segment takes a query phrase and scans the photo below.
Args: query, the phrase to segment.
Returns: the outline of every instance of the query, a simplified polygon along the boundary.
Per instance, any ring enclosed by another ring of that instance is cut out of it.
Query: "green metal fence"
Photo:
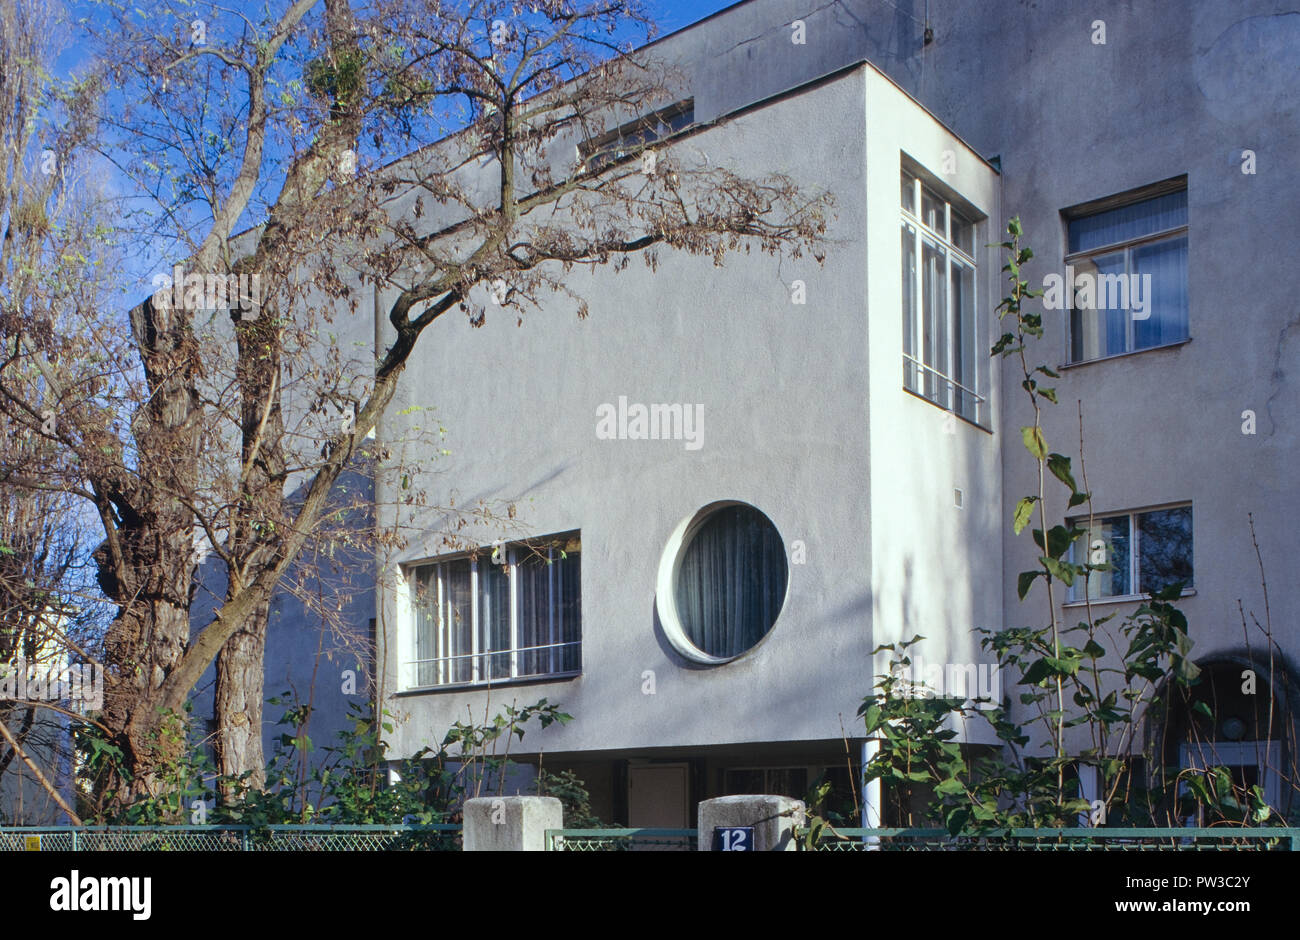
[[[1015,829],[987,833],[951,836],[943,829],[876,829],[848,828],[824,831],[811,851],[1038,851],[1061,852],[1093,851],[1150,852],[1177,851],[1187,852],[1300,851],[1300,829],[1294,828],[1123,828]],[[805,832],[798,834],[799,849],[808,850]]]
[[[121,851],[459,851],[462,845],[460,824],[416,825],[375,825],[237,826],[0,827],[0,852],[29,850],[110,852]],[[1300,828],[1221,828],[1012,829],[953,837],[941,829],[893,828],[824,830],[813,848],[806,845],[806,831],[795,832],[800,851],[1035,851],[1068,852],[1087,851],[1162,852],[1300,851]],[[696,829],[636,828],[550,829],[544,835],[548,851],[690,851],[697,848],[699,835]]]
[[[460,850],[460,825],[456,824],[428,825],[315,825],[293,826],[279,825],[258,827],[242,825],[169,826],[8,827],[0,827],[0,852],[25,850],[114,852],[121,851],[306,851],[327,852],[350,851],[413,851]]]
[[[943,829],[895,828],[847,828],[823,831],[814,847],[806,845],[807,831],[796,831],[798,849],[805,851],[853,852],[860,851],[917,852],[944,851],[1169,852],[1300,851],[1300,828],[1128,828],[1014,829],[952,837]],[[698,830],[688,829],[611,828],[607,829],[552,829],[546,831],[546,848],[550,851],[653,851],[694,850],[698,844]]]
[[[613,828],[609,829],[550,829],[545,832],[545,843],[547,851],[591,852],[596,851],[691,851],[697,848],[697,829],[647,828]]]

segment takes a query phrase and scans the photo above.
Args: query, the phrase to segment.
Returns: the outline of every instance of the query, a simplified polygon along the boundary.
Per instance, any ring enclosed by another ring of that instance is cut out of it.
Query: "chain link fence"
[[[1013,829],[999,832],[951,836],[942,829],[872,829],[848,828],[823,831],[814,845],[808,845],[807,831],[797,832],[798,846],[803,851],[834,852],[880,851],[895,852],[966,851],[1123,852],[1215,852],[1300,851],[1300,828],[1236,828],[1211,828]]]
[[[584,852],[609,851],[694,851],[697,846],[697,829],[624,828],[620,829],[555,829],[546,831],[546,847],[548,851]]]
[[[285,851],[345,852],[350,851],[459,851],[461,847],[461,826],[457,824],[428,825],[371,825],[239,826],[235,825],[179,826],[63,827],[0,827],[0,851],[89,851],[93,852],[160,851],[200,852]]]
[[[156,851],[201,852],[285,851],[294,852],[409,851],[458,851],[462,848],[460,824],[429,825],[181,826],[69,827],[0,827],[0,851],[78,851],[99,852]],[[941,829],[873,829],[847,828],[822,830],[815,844],[809,845],[807,830],[796,831],[796,845],[802,851],[834,852],[1031,851],[1058,852],[1229,852],[1300,851],[1300,828],[1019,829],[954,836]],[[697,829],[611,828],[546,830],[546,850],[571,852],[692,851],[698,847]]]

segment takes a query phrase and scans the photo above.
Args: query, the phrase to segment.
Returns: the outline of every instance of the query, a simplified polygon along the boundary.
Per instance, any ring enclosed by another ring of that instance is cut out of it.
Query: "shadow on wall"
[[[263,750],[267,761],[278,751],[280,735],[293,730],[278,723],[287,708],[264,701],[288,692],[292,701],[313,706],[306,729],[315,746],[309,761],[324,761],[323,747],[335,744],[338,732],[350,728],[349,705],[365,706],[372,697],[376,563],[372,546],[363,538],[350,545],[345,539],[323,537],[309,542],[273,594],[268,619],[263,688]],[[373,481],[367,473],[355,471],[343,474],[336,484],[331,505],[346,510],[337,523],[340,529],[361,532],[373,530],[373,511],[362,507],[373,500]],[[196,576],[197,586],[191,608],[191,636],[208,626],[224,601],[227,584],[226,565],[213,553],[201,561]],[[214,704],[216,662],[204,672],[192,695],[195,732],[205,738],[205,750],[212,755],[212,736],[216,731]],[[289,495],[290,504],[302,499],[304,492],[302,488]]]

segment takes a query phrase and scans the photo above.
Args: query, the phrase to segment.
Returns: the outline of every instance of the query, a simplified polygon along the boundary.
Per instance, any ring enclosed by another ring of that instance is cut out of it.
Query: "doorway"
[[[632,828],[688,828],[690,824],[689,787],[689,765],[685,763],[666,764],[631,764],[628,769],[628,822]]]

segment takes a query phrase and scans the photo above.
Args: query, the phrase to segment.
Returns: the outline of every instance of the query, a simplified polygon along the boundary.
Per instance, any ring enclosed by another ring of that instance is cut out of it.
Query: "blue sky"
[[[736,0],[655,0],[653,8],[658,12],[656,19],[661,28],[660,35],[675,31],[700,20],[716,12],[734,4]]]
[[[110,20],[104,9],[105,4],[113,4],[112,0],[52,0],[61,22],[55,38],[56,48],[61,49],[53,68],[56,77],[66,80],[83,73],[90,64],[90,48],[77,21],[87,20],[92,27],[106,25]],[[736,0],[646,0],[650,13],[658,25],[657,35],[661,37],[690,25],[734,4]],[[155,249],[171,254],[165,247],[155,245],[153,249],[145,249],[140,257],[126,260],[125,268],[140,285],[149,283],[155,268],[169,271],[169,265],[154,257]],[[268,6],[274,15],[285,7],[287,0],[225,0],[218,4],[226,10],[238,10],[255,19],[261,19]],[[134,187],[113,168],[107,166],[100,175],[106,187],[115,194],[133,193]],[[139,15],[146,15],[158,7],[149,0],[135,0],[131,5]],[[192,4],[197,17],[211,4],[212,0],[198,0]],[[250,218],[242,221],[241,228],[256,221]],[[110,91],[110,99],[116,96]]]
[[[737,0],[648,0],[662,36],[685,27],[734,4]],[[68,19],[74,22],[83,17],[95,19],[102,14],[95,0],[65,0],[63,6]],[[59,74],[66,76],[84,60],[84,55],[74,42],[66,48],[56,64]],[[236,0],[224,5],[250,13],[254,13],[266,5],[265,0]]]

